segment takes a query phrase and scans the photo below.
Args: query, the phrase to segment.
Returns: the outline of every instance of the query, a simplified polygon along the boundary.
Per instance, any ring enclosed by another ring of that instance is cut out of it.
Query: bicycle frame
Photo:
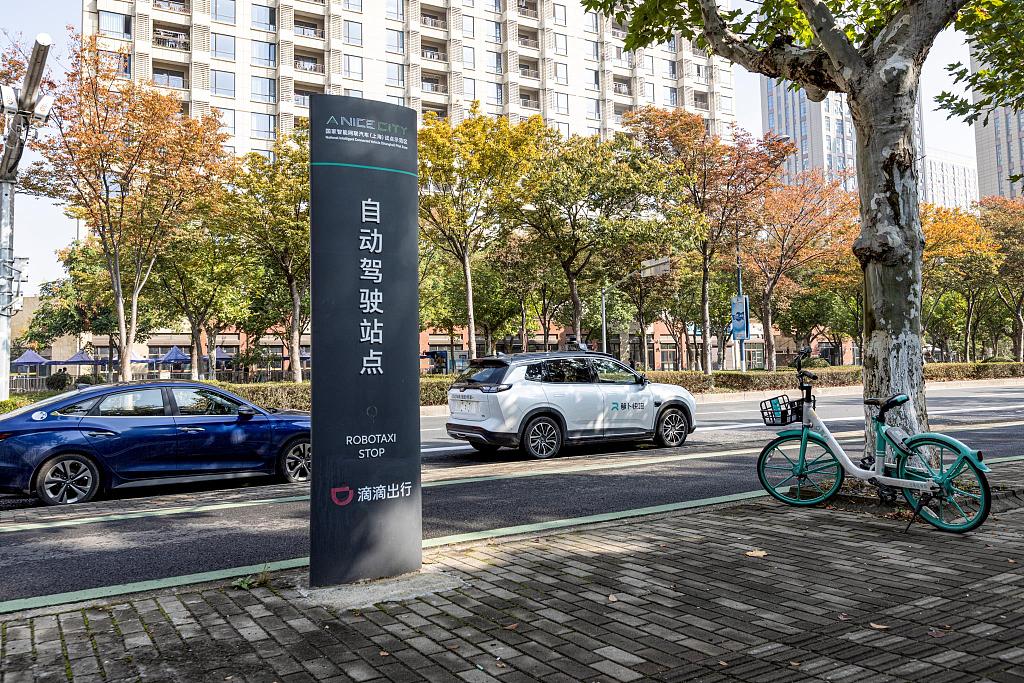
[[[815,433],[823,439],[840,462],[846,473],[856,478],[869,481],[875,484],[881,484],[901,488],[908,488],[923,491],[933,490],[935,486],[934,482],[902,479],[885,475],[885,454],[886,444],[899,448],[888,439],[881,423],[874,422],[876,433],[875,460],[874,469],[864,469],[855,464],[813,409],[813,401],[809,400],[810,391],[806,389],[803,411],[801,450],[801,458],[803,458],[809,433]]]

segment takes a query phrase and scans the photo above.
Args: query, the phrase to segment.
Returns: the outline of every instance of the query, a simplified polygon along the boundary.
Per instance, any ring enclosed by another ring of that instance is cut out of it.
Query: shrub
[[[700,372],[688,371],[653,371],[646,373],[651,382],[682,386],[694,394],[711,392],[714,388],[713,378]]]
[[[66,389],[72,382],[72,377],[67,373],[59,372],[48,376],[45,380],[45,385],[48,390],[60,392]]]
[[[812,357],[806,359],[802,362],[801,367],[806,369],[823,368],[831,367],[831,364],[825,359],[821,357]],[[789,367],[795,368],[797,358],[794,358],[788,362]]]
[[[84,385],[94,385],[103,383],[103,379],[98,376],[94,375],[82,375],[82,376],[75,378],[75,384]]]
[[[26,396],[19,396],[0,401],[0,414],[5,414],[12,411],[35,402],[35,398],[30,398]]]
[[[1012,358],[999,356],[988,357],[984,359],[980,362],[987,363],[1011,363],[1015,362]]]
[[[718,371],[713,373],[716,388],[737,391],[755,391],[781,389],[796,389],[797,381],[795,373],[789,370],[772,372],[762,371],[739,372],[735,371]],[[813,383],[818,387],[829,387],[850,386],[860,384],[862,380],[862,369],[858,366],[841,366],[833,368],[823,368],[815,372],[819,379]]]
[[[933,363],[924,365],[924,373],[926,380],[937,381],[951,381],[1024,377],[1024,363],[1008,362],[988,362],[984,363]]]
[[[309,411],[311,407],[310,382],[299,383],[291,382],[273,382],[269,383],[235,384],[227,383],[212,383],[266,409],[273,409],[284,410],[288,409]]]
[[[438,375],[434,376],[421,376],[419,380],[420,386],[420,406],[432,406],[447,405],[447,393],[453,381],[454,377],[445,375]]]

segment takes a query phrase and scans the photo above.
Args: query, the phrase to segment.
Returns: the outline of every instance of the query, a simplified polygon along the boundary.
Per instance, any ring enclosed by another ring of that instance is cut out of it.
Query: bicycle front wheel
[[[900,459],[898,467],[899,478],[923,481],[944,481],[938,494],[931,498],[920,510],[920,516],[938,529],[956,533],[963,533],[975,529],[985,521],[991,509],[991,491],[985,475],[969,458],[964,457],[950,444],[938,439],[927,439],[916,442],[910,449],[910,455]],[[902,493],[912,508],[916,509],[922,493],[914,489],[904,488]]]
[[[834,496],[842,486],[845,471],[826,443],[815,437],[809,435],[803,459],[800,457],[801,437],[797,435],[778,437],[766,446],[759,456],[757,465],[759,479],[762,486],[771,496],[787,504],[797,506],[810,506],[825,502]]]

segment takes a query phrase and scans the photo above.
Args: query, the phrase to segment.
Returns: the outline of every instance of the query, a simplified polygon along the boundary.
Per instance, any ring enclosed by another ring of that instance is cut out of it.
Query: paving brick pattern
[[[571,532],[430,551],[425,560],[464,579],[461,589],[361,611],[336,613],[307,603],[296,588],[301,572],[276,574],[270,586],[246,591],[224,584],[163,591],[94,604],[0,616],[0,681],[282,681],[688,681],[1024,681],[1024,510],[996,514],[979,533],[955,537],[917,524],[907,536],[896,522],[864,514],[815,509],[799,510],[763,501],[702,511],[634,519]],[[754,548],[768,553],[763,558],[746,555]]]

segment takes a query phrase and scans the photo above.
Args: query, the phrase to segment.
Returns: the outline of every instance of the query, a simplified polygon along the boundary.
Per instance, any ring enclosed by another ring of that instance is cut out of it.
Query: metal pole
[[[737,286],[738,296],[742,300],[743,295],[742,276],[741,254],[740,250],[739,235],[737,230],[736,243],[736,256],[737,278]],[[736,341],[738,341],[740,362],[740,371],[744,372],[748,369],[745,356],[745,340],[741,338]],[[749,330],[749,319],[746,323]]]
[[[601,315],[602,337],[602,353],[608,353],[607,344],[606,308],[606,293],[604,289],[601,290]]]
[[[0,181],[0,400],[9,399],[10,391],[11,309],[13,305],[13,227],[15,187],[13,181]]]

